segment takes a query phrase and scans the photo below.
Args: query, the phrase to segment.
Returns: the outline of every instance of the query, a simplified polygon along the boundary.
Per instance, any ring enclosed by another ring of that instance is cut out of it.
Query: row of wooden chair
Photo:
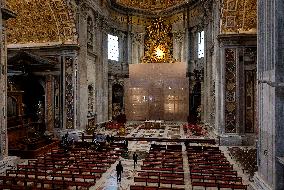
[[[192,189],[195,187],[214,188],[220,189],[224,188],[239,189],[247,189],[247,185],[242,184],[242,178],[237,176],[237,172],[234,169],[232,164],[230,164],[224,155],[219,149],[219,147],[203,146],[187,146],[188,161],[189,165]]]
[[[184,186],[184,174],[183,165],[182,152],[181,145],[172,145],[174,146],[168,145],[169,146],[163,145],[152,145],[150,149],[149,153],[143,161],[143,165],[141,167],[141,171],[138,172],[138,176],[133,178],[135,183],[140,183],[140,185],[135,185],[130,187],[130,189],[140,189],[138,190],[147,189],[176,189],[176,186],[181,187],[179,186]],[[145,184],[145,186],[141,186],[141,182]],[[151,186],[156,183],[155,187]],[[179,188],[182,189],[184,188]]]
[[[75,148],[66,153],[64,150],[58,149],[53,150],[49,153],[43,156],[38,157],[36,160],[29,160],[27,164],[19,164],[16,169],[7,170],[5,176],[0,176],[1,186],[0,188],[7,189],[65,189],[87,189],[92,186],[95,185],[96,181],[116,160],[120,154],[114,150],[114,148],[103,151],[87,150],[84,148]]]
[[[130,188],[130,190],[184,190],[184,188],[177,188],[161,187],[146,186],[136,185],[131,185]]]

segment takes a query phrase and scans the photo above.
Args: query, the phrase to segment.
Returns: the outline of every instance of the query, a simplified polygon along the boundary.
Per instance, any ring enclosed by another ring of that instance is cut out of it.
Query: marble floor
[[[186,148],[186,146],[182,143],[158,142],[136,141],[128,141],[128,155],[123,155],[114,163],[108,169],[96,182],[96,185],[89,188],[92,190],[129,190],[131,185],[145,185],[145,182],[134,182],[134,177],[138,177],[138,173],[141,172],[141,165],[143,165],[143,161],[149,154],[151,144],[162,145],[173,145],[177,144],[182,146],[181,155],[183,163],[184,185],[174,185],[172,186],[188,190],[192,189],[189,171],[189,166]],[[214,134],[209,131],[205,132],[203,136],[195,136],[190,132],[184,128],[185,123],[180,122],[178,123],[164,123],[161,128],[157,129],[146,129],[143,127],[143,123],[127,123],[126,128],[125,136],[130,137],[144,137],[167,138],[171,139],[198,138],[214,138]],[[227,159],[233,165],[234,169],[238,172],[238,176],[242,177],[243,183],[247,185],[250,183],[248,174],[242,170],[240,166],[235,160],[230,157],[227,147],[220,147],[221,151],[223,152]],[[122,162],[123,170],[121,182],[117,182],[116,166],[120,160]],[[96,132],[99,133],[113,135],[117,135],[117,130],[113,129],[100,129]],[[138,165],[134,169],[134,163],[132,157],[132,155],[135,151],[138,155]],[[204,187],[194,187],[194,190],[205,189]],[[27,162],[27,160],[21,160],[18,162]],[[170,185],[161,185],[164,187],[170,187]],[[209,190],[218,188],[205,188]],[[157,186],[157,184],[153,184],[155,185],[150,186]],[[208,130],[205,127],[204,130]]]
[[[161,144],[165,145],[172,144],[177,144],[175,143],[166,143],[139,141],[130,141],[128,145],[129,157],[120,157],[118,161],[111,166],[101,179],[97,181],[96,185],[91,188],[93,190],[126,190],[130,189],[130,185],[140,185],[134,182],[134,177],[137,177],[138,173],[141,169],[142,161],[145,157],[149,151],[151,144]],[[214,138],[213,134],[208,131],[205,136],[197,137],[184,131],[183,126],[184,123],[172,123],[170,124],[165,124],[163,129],[141,129],[141,125],[136,126],[133,128],[130,123],[127,128],[126,137],[140,137],[175,138]],[[192,189],[190,179],[188,162],[186,150],[184,143],[181,143],[182,147],[183,166],[184,172],[184,185],[177,187],[187,190]],[[242,172],[242,170],[234,160],[230,158],[226,147],[219,147],[225,154],[229,161],[234,165],[234,170],[238,171],[238,176],[243,177],[243,184],[249,184],[248,175]],[[119,160],[121,161],[124,169],[121,182],[117,182],[116,172],[115,168]],[[134,164],[132,158],[132,152],[137,152],[139,156],[138,166],[134,170]],[[100,133],[106,133],[112,135],[116,135],[116,130],[101,130]],[[195,190],[204,189],[204,187],[194,187]],[[209,190],[218,188],[205,188]],[[145,185],[145,183],[141,183],[141,185]]]

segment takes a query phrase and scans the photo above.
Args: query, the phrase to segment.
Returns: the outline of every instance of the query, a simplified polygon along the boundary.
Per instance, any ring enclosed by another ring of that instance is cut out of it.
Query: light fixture
[[[156,52],[155,53],[157,58],[159,59],[163,59],[165,55],[164,51],[159,47],[161,46],[158,46],[155,50]]]

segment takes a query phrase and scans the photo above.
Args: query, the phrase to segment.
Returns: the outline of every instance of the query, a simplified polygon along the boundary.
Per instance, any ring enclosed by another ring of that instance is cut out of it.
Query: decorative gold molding
[[[74,17],[73,13],[64,0],[7,0],[7,7],[16,13],[17,17],[14,19],[10,19],[7,23],[7,30],[8,44],[40,43],[57,42],[69,44],[73,44],[77,43],[77,36]]]
[[[131,8],[137,9],[148,10],[156,11],[163,10],[167,9],[171,7],[186,3],[188,1],[184,0],[159,0],[155,1],[151,0],[116,0],[116,2],[117,4]]]
[[[225,34],[228,33],[250,33],[254,34],[256,33],[257,23],[257,0],[224,0],[222,5],[221,14],[221,33]]]

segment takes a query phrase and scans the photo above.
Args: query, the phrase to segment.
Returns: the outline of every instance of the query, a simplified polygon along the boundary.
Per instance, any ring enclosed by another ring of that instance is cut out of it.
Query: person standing
[[[117,175],[117,181],[120,182],[121,182],[121,175],[123,172],[123,167],[121,163],[121,162],[120,160],[116,167]]]
[[[133,156],[134,166],[134,170],[136,165],[137,164],[138,156],[136,153],[137,152],[134,152]]]

